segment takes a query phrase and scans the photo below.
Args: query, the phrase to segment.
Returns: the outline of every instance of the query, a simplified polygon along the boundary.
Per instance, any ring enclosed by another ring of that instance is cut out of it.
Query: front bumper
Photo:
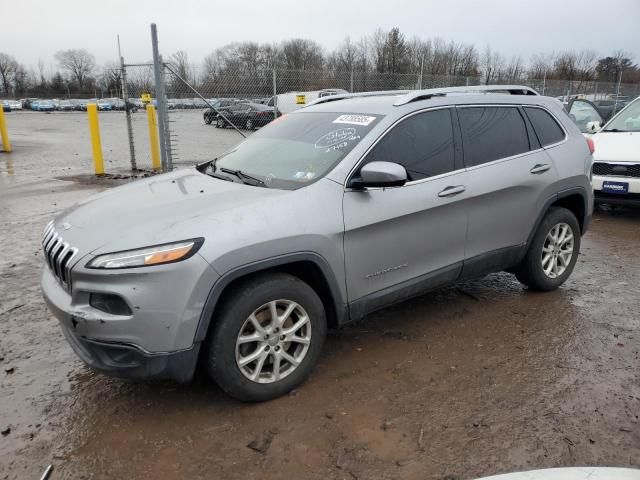
[[[77,355],[91,367],[110,375],[137,378],[170,378],[183,382],[192,378],[200,345],[194,341],[204,304],[211,287],[219,277],[205,260],[197,254],[183,262],[139,269],[129,269],[109,272],[83,268],[78,262],[71,272],[73,291],[69,292],[46,265],[42,271],[41,288],[47,305],[60,322],[64,334]],[[92,293],[117,295],[131,307],[129,314],[112,314],[94,307],[90,299]]]
[[[192,348],[183,351],[168,353],[153,354],[145,352],[136,346],[116,343],[109,343],[81,337],[75,334],[72,330],[61,324],[62,332],[75,353],[91,368],[101,373],[120,378],[153,379],[171,379],[185,384],[192,379],[196,367],[199,350],[199,344],[195,344]]]
[[[640,178],[634,177],[612,176],[606,176],[594,175],[592,181],[596,203],[604,203],[618,205],[640,206]],[[623,182],[628,184],[628,193],[620,194],[603,192],[603,183],[607,181],[614,182]]]

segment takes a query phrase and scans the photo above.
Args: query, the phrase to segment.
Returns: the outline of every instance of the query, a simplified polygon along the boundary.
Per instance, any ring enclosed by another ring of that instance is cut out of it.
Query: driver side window
[[[450,108],[425,112],[413,115],[399,123],[380,140],[368,154],[363,165],[375,161],[384,161],[398,163],[405,167],[410,181],[418,180],[446,173],[454,170],[455,155],[453,126]]]

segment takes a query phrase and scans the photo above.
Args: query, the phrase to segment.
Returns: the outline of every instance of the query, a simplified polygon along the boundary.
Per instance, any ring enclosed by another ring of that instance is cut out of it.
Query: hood
[[[103,253],[183,240],[202,236],[202,226],[206,223],[211,226],[216,216],[233,214],[253,205],[268,203],[270,199],[278,198],[292,192],[258,187],[216,179],[201,173],[193,168],[156,176],[107,190],[82,201],[61,214],[55,221],[56,228],[64,239],[83,253]]]
[[[608,162],[629,162],[640,163],[640,132],[605,132],[601,131],[591,137],[595,146],[594,160]]]

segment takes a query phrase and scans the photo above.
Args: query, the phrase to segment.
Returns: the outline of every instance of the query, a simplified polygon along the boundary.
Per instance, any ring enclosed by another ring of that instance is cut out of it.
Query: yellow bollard
[[[94,103],[89,103],[87,106],[87,110],[92,144],[93,156],[95,171],[96,175],[104,175],[104,165],[102,153],[101,143],[97,109],[97,105]]]
[[[147,104],[146,108],[147,112],[150,146],[150,150],[152,162],[152,166],[154,170],[161,170],[161,164],[159,151],[158,128],[154,104]]]
[[[1,104],[0,107],[0,134],[4,151],[8,153],[12,151],[11,146],[8,135],[6,120],[4,114],[4,110]]]

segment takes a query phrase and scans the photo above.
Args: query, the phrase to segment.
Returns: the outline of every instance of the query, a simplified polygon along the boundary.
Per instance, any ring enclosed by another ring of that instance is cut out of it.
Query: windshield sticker
[[[332,122],[335,123],[352,124],[356,125],[367,126],[373,122],[377,118],[373,116],[359,115],[348,114],[350,115],[342,115]]]
[[[297,172],[294,174],[294,178],[298,180],[303,180],[307,181],[312,179],[316,176],[315,172]]]
[[[315,144],[315,148],[320,149],[324,149],[328,152],[342,148],[347,145],[349,141],[360,139],[360,136],[356,134],[357,132],[355,128],[342,128],[330,132],[322,136]]]

